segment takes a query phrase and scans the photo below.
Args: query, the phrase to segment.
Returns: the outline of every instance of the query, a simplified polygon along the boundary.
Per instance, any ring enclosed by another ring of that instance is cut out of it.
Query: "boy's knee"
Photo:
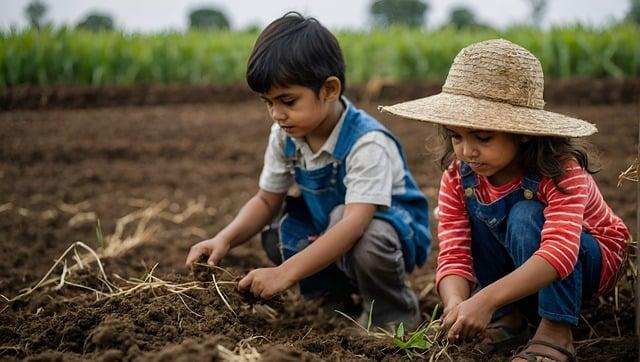
[[[328,228],[332,227],[333,226],[339,222],[342,218],[344,213],[345,208],[345,204],[341,204],[337,206],[330,212],[329,219],[329,224]]]
[[[392,225],[385,221],[377,219],[373,219],[360,239],[354,246],[351,251],[351,262],[356,265],[359,269],[368,270],[385,270],[394,269],[403,263],[401,246],[396,233]]]

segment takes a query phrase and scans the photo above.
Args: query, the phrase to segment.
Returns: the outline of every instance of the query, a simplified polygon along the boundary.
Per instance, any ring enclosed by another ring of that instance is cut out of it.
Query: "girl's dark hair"
[[[341,49],[335,36],[314,18],[306,18],[296,12],[289,12],[268,25],[258,37],[248,61],[246,75],[247,83],[254,92],[265,93],[273,86],[301,85],[313,89],[317,96],[326,79],[331,76],[337,77],[342,82],[341,95],[345,88],[345,65]]]
[[[571,159],[576,160],[581,168],[585,169],[588,173],[593,174],[599,171],[598,167],[594,165],[594,157],[589,155],[592,146],[582,139],[566,137],[544,136],[525,136],[530,138],[526,141],[519,141],[519,159],[525,170],[534,171],[538,172],[544,176],[552,178],[555,185],[562,193],[566,192],[558,184],[565,170],[565,162]],[[451,136],[444,126],[439,126],[439,132],[444,140],[440,153],[439,163],[442,170],[445,170],[451,163],[455,157],[451,140]],[[519,135],[514,135],[514,137],[522,137]]]

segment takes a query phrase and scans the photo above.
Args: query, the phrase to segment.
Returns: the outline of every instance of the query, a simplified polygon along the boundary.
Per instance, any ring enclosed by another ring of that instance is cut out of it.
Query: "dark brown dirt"
[[[255,96],[245,84],[224,86],[209,84],[170,84],[164,85],[154,84],[152,85],[118,86],[102,86],[98,87],[85,85],[43,86],[19,86],[7,89],[0,89],[0,110],[70,108],[85,108],[119,106],[160,105],[190,103],[235,103],[239,101],[251,100]],[[545,99],[552,100],[556,104],[604,104],[637,102],[640,95],[640,77],[616,79],[611,78],[599,79],[567,79],[547,81],[545,85]],[[431,81],[399,82],[374,79],[366,84],[350,86],[346,93],[353,101],[376,101],[382,99],[407,99],[435,94],[440,91],[443,82]]]
[[[220,230],[255,191],[270,122],[258,99],[233,101],[233,94],[217,103],[129,106],[71,109],[23,110],[0,113],[0,294],[11,297],[37,282],[70,244],[79,239],[96,248],[95,220],[99,218],[105,237],[114,233],[118,218],[167,199],[163,213],[148,221],[153,230],[148,242],[113,258],[102,259],[108,276],[119,285],[126,285],[114,275],[142,278],[158,263],[153,275],[172,283],[189,282],[195,278],[183,265],[190,245]],[[395,360],[404,358],[387,339],[378,339],[354,333],[352,323],[320,303],[300,300],[293,291],[266,302],[238,295],[233,284],[218,285],[235,312],[229,310],[208,278],[206,269],[200,271],[203,289],[188,291],[182,299],[162,288],[97,301],[95,293],[68,285],[59,290],[37,291],[24,300],[11,303],[0,302],[0,360],[147,360],[156,361],[219,360],[224,358],[217,346],[247,353],[249,346],[255,348],[265,360]],[[637,153],[639,104],[623,102],[634,97],[622,89],[610,88],[612,104],[566,103],[577,96],[563,93],[558,100],[547,98],[549,109],[594,121],[601,131],[590,139],[601,152],[602,171],[595,176],[607,201],[636,235],[636,185],[626,181],[617,189],[617,175],[631,164]],[[610,300],[594,301],[585,306],[584,320],[575,330],[579,358],[587,360],[638,360],[637,338],[633,336],[633,294],[623,287],[618,312]],[[357,103],[377,116],[402,140],[414,175],[434,207],[440,173],[433,159],[435,128],[378,114],[374,106],[423,95],[424,88],[411,85],[380,90],[381,101]],[[222,265],[236,277],[269,263],[255,239],[231,252]],[[411,286],[420,294],[433,280],[435,249],[426,266],[410,275]],[[105,291],[94,266],[74,273],[67,281]],[[455,360],[487,360],[495,357],[476,353],[470,344],[449,349]],[[429,316],[438,299],[432,291],[420,295],[423,317]],[[218,281],[236,280],[225,273],[213,271]],[[135,234],[137,222],[123,228],[124,236]],[[598,90],[599,82],[584,82],[580,88]],[[193,204],[205,205],[192,213],[184,212]]]

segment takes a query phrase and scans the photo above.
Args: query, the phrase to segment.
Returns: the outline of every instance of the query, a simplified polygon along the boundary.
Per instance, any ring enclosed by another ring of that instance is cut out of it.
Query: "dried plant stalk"
[[[639,160],[636,158],[632,164],[628,167],[628,169],[623,172],[619,175],[618,180],[617,187],[621,187],[620,186],[623,180],[626,180],[634,182],[638,182],[638,178]]]

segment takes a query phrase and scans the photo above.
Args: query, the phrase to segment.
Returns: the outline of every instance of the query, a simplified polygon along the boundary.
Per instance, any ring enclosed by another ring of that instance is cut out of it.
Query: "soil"
[[[156,361],[227,360],[230,353],[250,361],[258,352],[264,360],[304,361],[399,360],[408,358],[388,339],[362,334],[352,322],[334,311],[335,304],[300,299],[295,289],[266,302],[238,293],[233,282],[253,268],[270,265],[256,238],[230,252],[219,269],[197,270],[197,277],[183,266],[190,245],[219,232],[256,190],[270,122],[261,102],[242,88],[208,88],[204,86],[158,86],[163,96],[147,98],[143,87],[119,87],[104,92],[78,87],[50,87],[45,102],[35,103],[24,89],[3,90],[0,101],[0,192],[0,294],[10,298],[35,285],[72,243],[79,240],[100,251],[96,228],[98,219],[108,247],[112,235],[145,239],[140,245],[100,258],[110,282],[126,289],[145,280],[158,282],[155,288],[107,297],[108,288],[94,262],[69,272],[62,288],[42,288],[15,302],[0,301],[0,360],[62,361],[89,360],[115,361],[124,360]],[[638,81],[584,81],[551,83],[547,88],[547,109],[591,120],[600,131],[589,139],[600,152],[601,171],[594,176],[607,202],[636,235],[636,183],[618,183],[618,175],[634,161],[638,148]],[[583,318],[573,331],[579,360],[638,360],[638,340],[634,333],[634,296],[626,278],[622,279],[616,305],[613,294],[585,304]],[[401,139],[417,182],[434,206],[441,173],[434,160],[435,128],[377,113],[376,106],[437,92],[437,87],[411,83],[383,85],[373,95],[357,89],[351,94],[357,105],[375,115]],[[433,249],[427,264],[410,275],[409,282],[419,295],[422,315],[428,321],[438,300],[432,289],[437,248]],[[509,354],[494,356],[480,354],[471,343],[447,348],[446,352],[453,360],[488,360],[508,358]],[[168,289],[180,284],[198,287],[179,294]],[[425,357],[441,351],[439,343]],[[59,276],[63,269],[60,265],[52,274]],[[67,257],[69,268],[78,262]],[[145,218],[141,212],[155,206]]]

